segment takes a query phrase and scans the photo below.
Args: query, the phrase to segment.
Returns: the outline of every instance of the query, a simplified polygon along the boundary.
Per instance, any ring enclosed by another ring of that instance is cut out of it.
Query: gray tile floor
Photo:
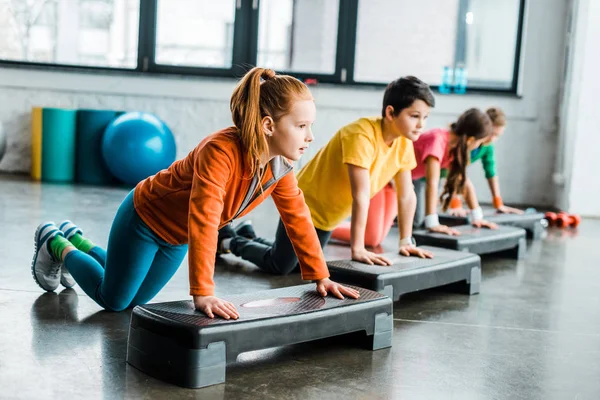
[[[577,232],[551,231],[546,239],[530,244],[527,258],[520,262],[484,257],[481,294],[472,297],[434,290],[404,296],[395,306],[393,348],[372,352],[327,340],[243,354],[227,372],[227,383],[197,390],[183,389],[157,381],[125,364],[129,312],[109,313],[101,311],[79,288],[44,294],[30,276],[34,228],[42,221],[69,218],[77,222],[96,243],[105,246],[112,217],[126,190],[29,183],[26,177],[0,176],[0,353],[0,399],[65,398],[93,398],[312,399],[388,399],[405,398],[446,399],[600,399],[600,249],[600,221],[585,220]],[[230,258],[216,268],[217,296],[301,284],[299,276],[275,277],[264,275],[248,264]],[[154,301],[188,299],[186,262]],[[270,202],[264,203],[251,216],[260,235],[273,236],[278,215]],[[347,247],[329,246],[326,253],[329,257],[349,255]],[[383,248],[393,250],[397,240],[397,231],[392,231]]]

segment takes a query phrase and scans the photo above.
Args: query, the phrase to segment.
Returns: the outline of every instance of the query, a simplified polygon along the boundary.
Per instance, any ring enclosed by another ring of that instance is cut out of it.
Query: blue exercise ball
[[[165,123],[152,114],[139,112],[128,112],[115,119],[107,126],[102,139],[102,156],[108,169],[115,177],[128,184],[134,185],[146,178],[170,166],[176,160],[176,146],[173,134]]]

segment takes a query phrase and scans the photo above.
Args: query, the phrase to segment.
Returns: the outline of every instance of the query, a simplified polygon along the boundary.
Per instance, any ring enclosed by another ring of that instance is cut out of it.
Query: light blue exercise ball
[[[174,137],[171,131],[165,123],[153,114],[140,112],[128,112],[115,119],[107,126],[102,139],[102,155],[108,169],[115,177],[128,184],[134,185],[148,177],[170,166],[176,160],[176,145]]]

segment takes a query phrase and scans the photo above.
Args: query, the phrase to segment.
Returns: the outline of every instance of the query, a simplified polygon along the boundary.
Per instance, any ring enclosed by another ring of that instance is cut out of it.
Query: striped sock
[[[88,253],[92,248],[96,247],[96,245],[88,239],[84,238],[81,234],[77,233],[74,235],[69,239],[71,244],[79,250]]]
[[[52,238],[49,244],[50,250],[56,260],[62,260],[62,253],[68,246],[72,246],[71,242],[65,238],[61,235],[57,235],[53,238]]]

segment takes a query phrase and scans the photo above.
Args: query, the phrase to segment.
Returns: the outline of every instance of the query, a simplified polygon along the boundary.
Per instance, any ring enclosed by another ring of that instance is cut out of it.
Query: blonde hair
[[[507,120],[506,121],[506,116],[502,109],[501,109],[497,107],[491,107],[486,110],[486,113],[489,117],[494,127],[501,127],[506,126]]]
[[[251,174],[254,175],[260,166],[261,157],[268,151],[268,145],[262,127],[262,119],[268,116],[276,121],[289,112],[294,99],[313,100],[311,93],[306,85],[294,77],[287,75],[278,75],[271,69],[256,67],[246,73],[234,90],[230,102],[230,106],[233,122],[237,129]]]

